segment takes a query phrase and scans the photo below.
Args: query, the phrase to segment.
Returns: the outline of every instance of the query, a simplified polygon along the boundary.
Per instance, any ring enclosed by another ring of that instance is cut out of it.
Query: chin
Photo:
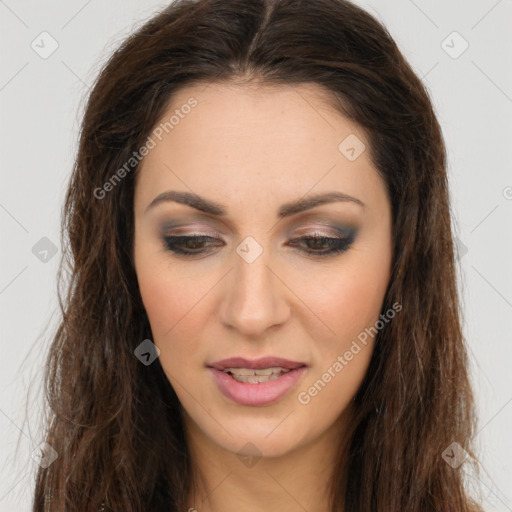
[[[228,442],[225,438],[217,440],[218,444],[224,449],[233,453],[241,458],[248,457],[253,457],[255,460],[259,458],[278,458],[286,455],[300,447],[302,439],[295,439],[290,437],[286,431],[272,439],[272,434],[268,437],[264,434],[257,432],[252,433],[248,429],[244,434],[239,437],[235,437]]]
[[[196,424],[195,428],[199,428],[212,441],[221,448],[242,457],[247,456],[273,458],[284,456],[308,443],[308,436],[309,428],[305,426],[305,421],[294,418],[293,423],[291,420],[295,413],[290,414],[290,418],[284,419],[290,411],[285,414],[280,414],[278,418],[271,416],[267,419],[241,418],[234,418],[230,421],[223,421],[221,428],[216,422],[212,423],[206,418],[207,424],[200,425]],[[314,438],[314,433],[309,434]]]

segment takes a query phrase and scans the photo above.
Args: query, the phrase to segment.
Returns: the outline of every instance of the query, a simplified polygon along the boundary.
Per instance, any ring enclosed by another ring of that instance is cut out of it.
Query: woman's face
[[[161,364],[184,409],[187,430],[230,452],[244,454],[244,450],[273,458],[310,444],[335,431],[364,377],[372,352],[375,331],[389,279],[392,259],[391,210],[385,186],[370,161],[365,134],[327,105],[318,86],[308,85],[255,88],[248,86],[205,84],[185,88],[176,94],[160,125],[155,128],[137,180],[135,195],[135,262],[139,285]],[[347,199],[314,203],[308,201],[320,195]],[[233,357],[249,360],[223,362]],[[258,359],[281,357],[284,361]]]

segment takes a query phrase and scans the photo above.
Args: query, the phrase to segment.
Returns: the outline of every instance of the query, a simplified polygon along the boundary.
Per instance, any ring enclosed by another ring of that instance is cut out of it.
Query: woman
[[[66,197],[63,231],[69,237],[71,280],[47,364],[49,411],[46,442],[59,456],[37,474],[34,511],[179,511],[460,511],[481,510],[462,485],[467,466],[478,468],[472,447],[475,417],[457,296],[444,141],[428,95],[384,27],[362,9],[344,0],[274,1],[181,0],[170,5],[127,39],[106,64],[92,90],[84,116],[77,159]]]

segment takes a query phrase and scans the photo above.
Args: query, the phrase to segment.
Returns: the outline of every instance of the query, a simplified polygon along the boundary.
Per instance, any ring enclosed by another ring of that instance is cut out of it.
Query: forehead
[[[281,152],[286,152],[288,148],[297,151],[304,141],[308,143],[304,150],[312,150],[312,146],[321,144],[318,137],[324,137],[330,132],[336,133],[344,128],[353,131],[360,131],[355,124],[342,117],[331,105],[332,98],[326,90],[315,84],[285,85],[272,85],[208,83],[195,85],[181,89],[171,99],[167,109],[162,117],[165,122],[169,115],[180,110],[192,99],[197,101],[197,106],[180,120],[180,125],[173,128],[176,141],[194,143],[196,147],[219,148],[219,143],[232,146],[241,145],[245,151],[249,147],[274,149],[279,141],[286,141],[286,147],[280,147]],[[256,135],[260,137],[257,141],[251,139]],[[191,130],[195,136],[190,138]]]
[[[155,146],[144,159],[141,166],[136,195],[147,203],[156,195],[167,189],[189,190],[198,194],[217,198],[221,203],[230,204],[240,197],[244,202],[249,198],[261,201],[276,197],[279,203],[305,195],[313,187],[315,191],[338,190],[371,202],[376,200],[373,189],[383,187],[366,150],[352,162],[339,150],[340,143],[350,136],[355,137],[368,148],[368,142],[361,128],[340,114],[329,102],[329,94],[320,86],[313,84],[266,86],[208,83],[184,87],[173,96],[156,127],[161,127]]]

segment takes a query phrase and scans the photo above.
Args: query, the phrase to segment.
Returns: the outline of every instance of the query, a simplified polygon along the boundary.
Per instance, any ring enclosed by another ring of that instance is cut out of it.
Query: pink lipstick
[[[294,387],[307,370],[307,364],[276,357],[265,357],[254,360],[250,360],[239,357],[235,357],[215,362],[207,365],[214,378],[219,389],[227,398],[241,405],[256,406],[263,406],[277,401]]]

